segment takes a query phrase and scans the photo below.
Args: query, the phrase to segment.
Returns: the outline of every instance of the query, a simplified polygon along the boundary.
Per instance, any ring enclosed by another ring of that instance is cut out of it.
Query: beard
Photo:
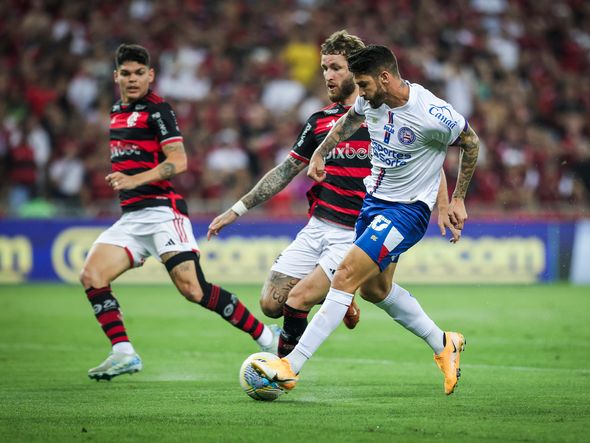
[[[377,90],[372,98],[368,100],[370,104],[373,109],[377,109],[378,108],[384,103],[386,94],[385,95],[385,90],[381,89],[380,89],[378,90]]]
[[[328,93],[329,99],[334,103],[338,103],[343,102],[350,96],[355,92],[356,87],[352,75],[343,81],[338,89],[338,93]]]

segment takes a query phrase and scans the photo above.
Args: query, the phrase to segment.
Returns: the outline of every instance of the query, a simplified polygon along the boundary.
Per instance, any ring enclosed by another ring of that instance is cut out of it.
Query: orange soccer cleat
[[[251,364],[257,372],[258,372],[264,377],[271,381],[275,381],[279,386],[285,390],[291,390],[295,387],[299,377],[294,373],[288,360],[284,358],[276,360],[264,362],[260,360],[253,360]]]
[[[440,354],[434,355],[434,359],[444,376],[444,390],[446,395],[452,394],[457,384],[459,378],[461,374],[460,369],[460,353],[464,350],[466,343],[464,336],[460,333],[454,332],[445,332],[446,342],[444,349]]]

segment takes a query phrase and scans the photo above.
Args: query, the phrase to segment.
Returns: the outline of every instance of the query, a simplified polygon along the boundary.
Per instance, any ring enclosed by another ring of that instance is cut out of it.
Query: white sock
[[[273,336],[272,332],[268,326],[264,325],[264,327],[263,331],[260,336],[256,339],[256,342],[261,346],[269,346],[273,340]]]
[[[400,286],[394,283],[390,292],[384,300],[375,305],[387,312],[394,320],[413,333],[427,342],[437,355],[444,349],[443,342],[443,332],[430,318],[424,311],[417,300],[406,290]]]
[[[341,322],[351,303],[353,298],[353,294],[331,288],[327,295],[325,300],[318,312],[314,315],[312,319],[294,350],[285,358],[290,362],[292,370],[298,374],[305,363],[336,328]]]
[[[135,352],[134,348],[130,342],[121,342],[117,343],[112,346],[113,352],[118,353],[130,354],[134,354]]]

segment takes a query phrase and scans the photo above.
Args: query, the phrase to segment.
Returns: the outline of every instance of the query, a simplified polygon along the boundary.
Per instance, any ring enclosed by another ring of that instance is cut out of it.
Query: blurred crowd
[[[467,118],[482,140],[479,164],[469,192],[467,207],[471,214],[493,217],[521,215],[567,217],[590,216],[590,2],[583,0],[255,0],[89,0],[81,2],[50,0],[5,0],[0,3],[0,216],[109,216],[119,214],[116,196],[103,179],[110,169],[108,141],[109,111],[117,93],[112,77],[114,49],[123,42],[144,44],[150,51],[156,72],[155,91],[166,98],[176,110],[189,158],[189,172],[175,178],[175,187],[188,199],[192,217],[217,213],[231,204],[287,154],[308,114],[328,104],[319,61],[319,45],[330,33],[343,28],[369,42],[390,46],[398,56],[402,78],[422,84],[454,105]],[[263,207],[263,215],[290,217],[305,214],[308,179],[302,174],[293,184]],[[451,191],[459,162],[457,149],[451,149],[445,166]]]

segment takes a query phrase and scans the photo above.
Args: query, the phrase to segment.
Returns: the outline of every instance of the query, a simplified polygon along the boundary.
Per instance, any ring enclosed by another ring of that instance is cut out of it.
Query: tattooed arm
[[[351,107],[335,124],[322,142],[315,151],[311,157],[307,175],[314,180],[320,182],[324,180],[325,176],[325,164],[324,157],[341,141],[347,139],[359,129],[365,118],[354,111],[354,107]]]
[[[304,169],[307,165],[303,162],[290,156],[288,156],[283,162],[271,170],[253,187],[253,189],[240,199],[248,210],[266,201],[286,187],[286,185],[292,181],[295,176]]]
[[[215,218],[208,227],[207,238],[210,239],[212,235],[217,235],[222,228],[234,222],[241,214],[235,208],[243,205],[244,212],[266,201],[286,187],[293,179],[293,178],[307,166],[304,162],[289,156],[283,162],[271,170],[245,195],[231,208],[226,211]]]
[[[161,147],[166,157],[165,161],[154,168],[136,175],[130,176],[117,171],[106,176],[107,182],[116,190],[129,189],[133,189],[139,186],[149,183],[162,180],[167,180],[187,170],[187,159],[185,150],[182,142],[174,142]]]
[[[474,172],[476,166],[479,150],[479,138],[472,128],[468,126],[467,130],[461,133],[458,141],[456,145],[461,149],[460,154],[460,162],[456,187],[453,193],[449,209],[449,216],[452,223],[456,229],[463,229],[464,223],[468,218],[464,202],[468,187]]]

